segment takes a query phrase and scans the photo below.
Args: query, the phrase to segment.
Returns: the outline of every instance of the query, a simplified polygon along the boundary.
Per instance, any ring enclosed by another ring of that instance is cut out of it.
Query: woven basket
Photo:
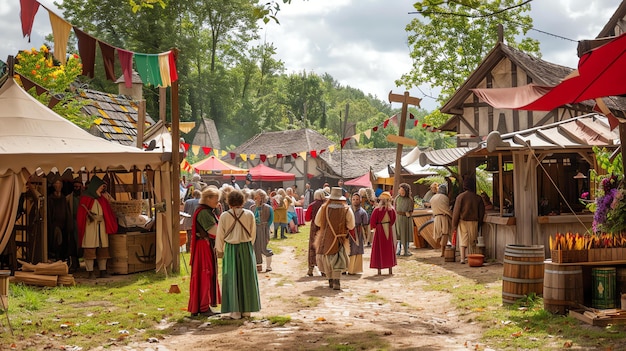
[[[111,207],[114,212],[117,216],[139,216],[142,212],[142,208],[143,200],[128,200],[126,201],[111,201]]]

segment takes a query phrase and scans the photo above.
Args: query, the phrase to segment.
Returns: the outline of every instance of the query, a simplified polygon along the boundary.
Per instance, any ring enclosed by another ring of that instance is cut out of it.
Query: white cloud
[[[412,65],[407,44],[406,26],[416,14],[407,14],[413,10],[413,0],[293,0],[290,5],[282,5],[278,17],[281,25],[269,22],[261,32],[262,37],[276,46],[278,57],[284,62],[288,73],[306,71],[320,74],[329,73],[339,82],[386,100],[390,91],[402,94],[406,88],[395,86],[395,80],[411,70]],[[540,41],[543,59],[558,64],[575,67],[578,61],[576,54],[577,40],[595,38],[621,2],[617,0],[540,0],[531,2],[532,9],[531,14],[536,29],[571,39],[566,40],[531,30],[527,35]],[[45,36],[51,32],[47,12],[41,7],[35,19],[32,42],[22,39],[19,2],[15,0],[1,0],[0,13],[0,31],[4,34],[0,47],[0,58],[4,59],[9,55],[14,55],[20,50],[40,46]],[[438,107],[434,100],[423,95],[436,95],[439,89],[423,86],[418,89],[410,89],[410,95],[422,98],[422,107],[431,110]],[[51,0],[38,0],[61,16]]]

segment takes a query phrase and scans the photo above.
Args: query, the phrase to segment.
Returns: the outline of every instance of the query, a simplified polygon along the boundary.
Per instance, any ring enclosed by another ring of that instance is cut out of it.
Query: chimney
[[[119,84],[118,85],[118,93],[121,95],[125,95],[130,96],[133,100],[138,101],[143,100],[143,83],[140,77],[137,72],[133,70],[132,75],[132,84],[131,88],[127,88],[125,84],[125,79],[123,75],[118,78],[115,83]]]

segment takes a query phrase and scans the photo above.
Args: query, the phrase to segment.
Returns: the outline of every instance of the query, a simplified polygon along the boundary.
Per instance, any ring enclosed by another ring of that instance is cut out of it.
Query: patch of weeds
[[[297,302],[300,306],[308,308],[313,308],[317,307],[320,304],[321,300],[319,297],[314,296],[310,296],[306,298],[299,298],[298,297]]]
[[[266,318],[270,321],[270,322],[272,325],[283,326],[288,323],[291,322],[291,317],[289,316],[270,316]]]
[[[359,350],[390,350],[390,345],[378,331],[369,331],[371,332],[356,333],[350,342],[346,342],[339,338],[330,336],[326,338],[327,346],[317,349],[318,350],[352,351]]]
[[[368,293],[359,300],[364,300],[370,302],[376,302],[381,303],[388,302],[388,299],[383,296],[379,294],[372,293]]]

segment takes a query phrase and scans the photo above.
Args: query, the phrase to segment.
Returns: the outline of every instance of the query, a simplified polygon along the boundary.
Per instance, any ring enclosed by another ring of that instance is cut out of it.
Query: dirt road
[[[502,272],[502,266],[498,264],[476,268],[458,263],[445,263],[436,250],[412,249],[413,257],[398,257],[399,263],[392,276],[386,275],[377,276],[376,270],[369,268],[369,248],[364,256],[364,274],[343,277],[341,291],[329,290],[327,281],[317,273],[314,277],[306,277],[305,253],[295,253],[293,248],[286,247],[282,253],[274,256],[273,272],[260,274],[259,279],[262,301],[262,311],[253,314],[254,319],[246,321],[223,321],[216,317],[203,320],[186,319],[181,323],[162,325],[169,330],[169,335],[155,343],[141,342],[126,346],[123,350],[178,350],[182,351],[215,349],[220,350],[391,350],[465,350],[477,348],[482,331],[481,325],[472,322],[472,311],[458,311],[451,305],[449,293],[424,289],[428,277],[446,274],[468,277],[482,283],[497,284]],[[269,321],[278,316],[291,317],[291,321],[283,325]]]

